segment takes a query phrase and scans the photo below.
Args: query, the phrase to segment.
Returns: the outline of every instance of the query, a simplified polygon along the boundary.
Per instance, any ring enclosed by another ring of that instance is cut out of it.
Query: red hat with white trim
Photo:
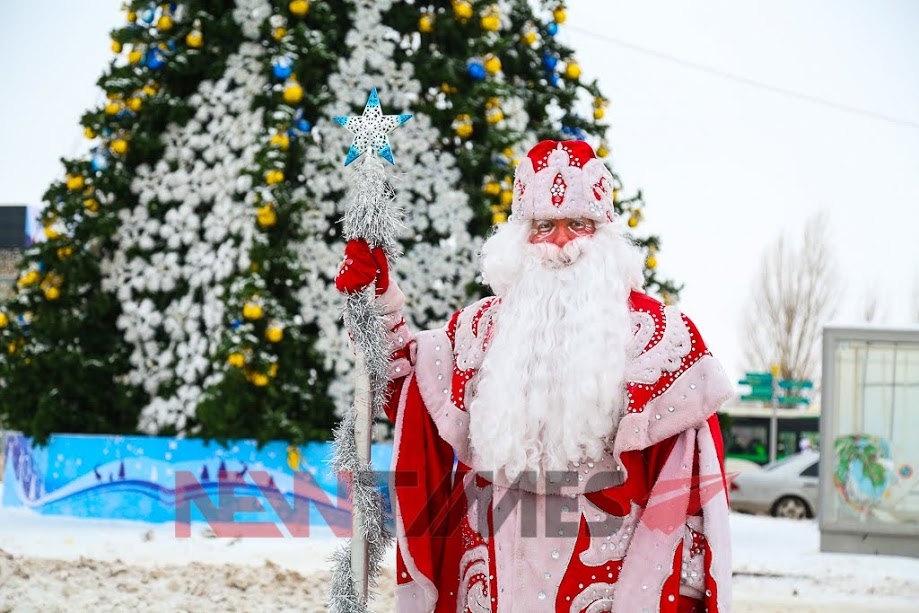
[[[615,215],[612,202],[613,178],[608,168],[595,154],[592,148],[584,141],[547,141],[536,144],[519,164],[515,173],[514,196],[511,215],[518,220],[577,218],[582,217],[599,222],[612,221]]]

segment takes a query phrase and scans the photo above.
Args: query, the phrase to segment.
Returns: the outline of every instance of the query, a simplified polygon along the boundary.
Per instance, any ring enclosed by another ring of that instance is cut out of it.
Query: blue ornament
[[[480,60],[470,60],[467,64],[467,72],[469,76],[475,80],[481,80],[485,78],[486,72],[484,65]]]
[[[153,22],[155,15],[155,11],[151,8],[147,8],[142,11],[139,16],[142,21],[148,24]]]
[[[241,320],[237,319],[234,319],[230,324],[231,328],[234,330],[238,329],[242,324]]]
[[[43,261],[38,261],[37,264],[37,268],[39,273],[43,273],[45,270],[45,265]]]
[[[569,138],[566,140],[586,140],[587,136],[586,132],[582,129],[577,127],[567,126],[563,125],[561,129],[562,134]]]
[[[557,23],[553,21],[547,24],[547,31],[550,36],[555,36],[558,32],[559,27]]]
[[[542,62],[545,68],[550,71],[554,71],[556,67],[558,62],[558,58],[550,53],[548,52],[544,54]]]
[[[108,167],[108,159],[102,151],[97,151],[92,158],[91,162],[91,166],[92,170],[96,172],[103,171]]]
[[[286,79],[292,75],[292,60],[287,56],[283,56],[275,59],[272,65],[272,69],[274,77],[280,80]]]
[[[557,87],[559,84],[560,80],[559,76],[555,73],[553,73],[548,76],[549,84]]]
[[[305,134],[311,131],[312,125],[308,120],[304,119],[300,119],[296,121],[295,126],[298,131]]]
[[[145,56],[145,64],[152,70],[157,70],[163,67],[166,63],[166,59],[160,49],[155,47],[148,50]]]

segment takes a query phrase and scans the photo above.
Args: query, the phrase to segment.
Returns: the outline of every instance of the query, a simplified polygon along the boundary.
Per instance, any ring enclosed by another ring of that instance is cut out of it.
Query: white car
[[[752,513],[766,513],[778,517],[798,519],[815,517],[817,513],[819,454],[811,450],[786,457],[765,466],[759,471],[744,472],[734,476],[729,488],[729,499],[731,508],[736,511]]]

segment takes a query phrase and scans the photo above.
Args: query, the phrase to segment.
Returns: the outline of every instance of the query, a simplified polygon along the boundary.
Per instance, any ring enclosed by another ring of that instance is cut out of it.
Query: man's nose
[[[561,248],[562,247],[578,236],[575,233],[565,225],[558,225],[547,241]]]

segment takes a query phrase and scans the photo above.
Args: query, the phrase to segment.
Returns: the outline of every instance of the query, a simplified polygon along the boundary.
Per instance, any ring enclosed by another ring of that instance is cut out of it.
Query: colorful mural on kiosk
[[[287,526],[287,533],[304,536],[309,528],[330,529],[341,537],[350,526],[350,508],[345,484],[331,471],[332,443],[313,443],[298,447],[275,441],[259,449],[254,441],[235,441],[225,447],[195,439],[131,436],[54,435],[45,447],[34,446],[27,437],[14,433],[7,436],[2,494],[4,507],[23,507],[41,514],[79,517],[136,520],[158,523],[189,520],[230,522],[242,527],[251,522]],[[385,472],[391,464],[392,445],[376,444],[372,450],[372,467]],[[380,490],[388,502],[388,489],[381,483]],[[291,524],[299,524],[300,530],[291,529]]]

